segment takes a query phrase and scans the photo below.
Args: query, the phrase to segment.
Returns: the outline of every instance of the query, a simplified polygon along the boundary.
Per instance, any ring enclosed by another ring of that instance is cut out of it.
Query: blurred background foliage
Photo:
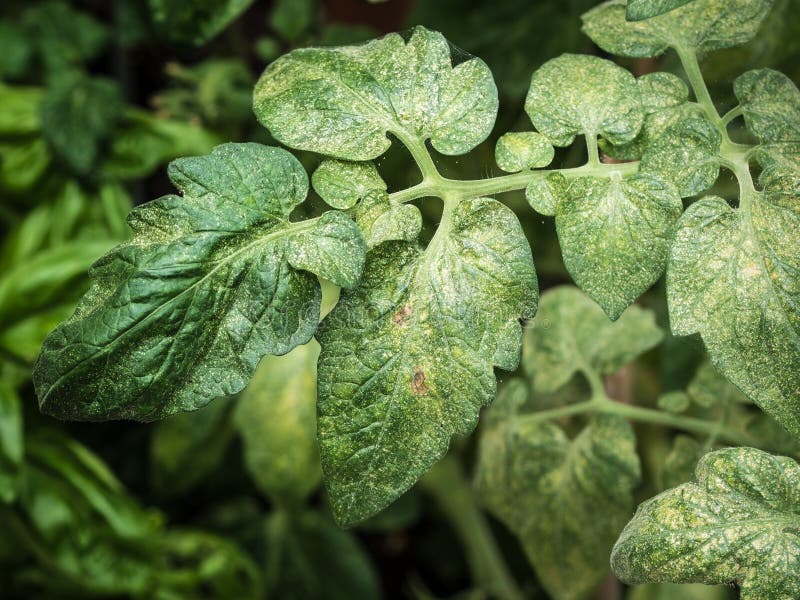
[[[475,527],[491,534],[528,598],[547,598],[511,533],[476,509],[467,481],[475,440],[460,440],[452,458],[386,511],[350,532],[333,526],[322,490],[315,438],[315,341],[282,357],[265,358],[251,386],[237,398],[217,401],[200,411],[148,425],[59,423],[38,413],[30,379],[31,367],[46,332],[69,315],[86,286],[86,271],[95,259],[128,235],[125,216],[132,205],[172,192],[163,167],[174,157],[205,153],[222,141],[272,141],[251,115],[251,88],[265,65],[294,47],[355,43],[418,23],[442,31],[452,43],[455,59],[471,53],[484,59],[495,73],[502,107],[493,136],[467,157],[437,157],[443,172],[452,177],[487,177],[498,173],[493,157],[494,140],[505,131],[530,128],[522,108],[531,73],[545,61],[564,52],[600,53],[580,31],[580,17],[596,0],[209,0],[5,0],[0,7],[0,499],[0,595],[4,598],[360,598],[483,598],[480,554],[476,555]],[[667,337],[659,347],[606,382],[620,398],[712,418],[720,416],[794,455],[799,451],[768,419],[754,419],[752,409],[703,371],[700,341]],[[780,68],[796,81],[800,74],[800,25],[798,0],[779,0],[763,34],[746,46],[716,54],[702,65],[721,105],[730,104],[732,76],[758,65]],[[688,479],[698,455],[715,442],[643,427],[638,438],[645,480],[636,493],[639,500]],[[504,198],[518,213],[532,245],[542,290],[568,282],[551,220],[532,213],[519,193]],[[647,586],[627,591],[612,578],[598,588],[596,598],[687,598],[709,600],[732,597],[726,588]],[[415,183],[413,162],[396,146],[377,162],[393,189]],[[640,302],[654,311],[662,328],[667,324],[662,282]],[[661,60],[626,63],[637,75],[659,69],[679,71],[669,55]],[[538,406],[559,406],[565,394],[584,394],[579,380],[557,395],[537,397]],[[558,154],[557,163],[570,167],[583,159],[581,150]],[[430,227],[441,211],[434,201],[421,205]],[[310,172],[320,159],[301,153],[301,160]],[[313,197],[305,211],[322,211],[322,202]],[[325,288],[329,308],[339,291]],[[717,193],[731,194],[724,181]]]

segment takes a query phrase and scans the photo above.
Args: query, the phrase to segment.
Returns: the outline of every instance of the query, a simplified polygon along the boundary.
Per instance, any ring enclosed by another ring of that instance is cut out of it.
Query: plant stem
[[[587,148],[588,164],[593,166],[597,166],[601,164],[599,156],[598,143],[596,134],[589,132],[585,133],[585,139]]]
[[[725,126],[729,125],[731,122],[743,114],[742,106],[736,106],[729,111],[721,117],[722,123]]]
[[[590,400],[552,409],[541,411],[521,417],[527,421],[534,422],[544,421],[583,414],[605,413],[617,415],[630,420],[683,430],[693,433],[710,436],[741,446],[753,446],[757,443],[749,436],[720,423],[682,415],[677,415],[650,408],[640,407],[615,401],[607,397],[602,390],[602,381],[599,393],[593,380],[600,381],[594,371],[590,370],[592,377],[585,371],[593,390],[593,396]]]
[[[716,126],[721,128],[727,138],[727,133],[722,125],[722,120],[713,102],[699,66],[696,54],[693,50],[676,46],[675,48],[693,91],[696,99],[710,121]]]
[[[390,194],[390,201],[397,203],[401,203],[424,197],[450,197],[455,199],[467,197],[489,196],[506,192],[524,189],[534,180],[544,178],[553,173],[559,173],[568,179],[586,176],[591,177],[611,177],[615,172],[622,177],[635,174],[638,170],[639,162],[609,164],[598,163],[594,165],[588,163],[580,167],[567,169],[550,169],[530,170],[503,176],[478,180],[452,180],[440,176],[430,177],[415,186]]]
[[[456,531],[463,544],[474,581],[488,596],[502,600],[522,600],[523,596],[509,571],[483,514],[476,504],[472,490],[463,473],[461,465],[455,457],[447,456],[433,467],[421,480],[421,484],[426,491],[431,494]]]

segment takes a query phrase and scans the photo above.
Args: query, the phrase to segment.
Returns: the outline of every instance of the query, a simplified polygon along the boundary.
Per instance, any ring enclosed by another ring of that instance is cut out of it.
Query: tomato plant
[[[277,2],[264,13],[269,33],[255,40],[243,27],[257,8],[242,0],[206,4],[152,0],[115,6],[117,28],[139,23],[117,46],[122,56],[155,41],[188,51],[228,34],[243,55],[212,54],[196,65],[166,64],[174,83],[156,91],[152,112],[128,103],[123,86],[90,66],[109,41],[104,25],[63,3],[36,4],[0,33],[9,50],[0,70],[12,83],[0,86],[0,184],[9,197],[0,299],[3,380],[0,389],[0,520],[10,534],[0,558],[13,593],[181,598],[438,596],[464,591],[492,598],[682,597],[800,598],[800,186],[800,94],[791,40],[800,26],[788,0],[616,0],[557,4],[421,2],[410,16],[424,24],[382,35],[325,21],[326,10],[310,0]],[[560,23],[578,37],[526,39],[539,22]],[[403,559],[372,547],[401,533],[411,539]],[[448,42],[448,17],[459,42],[487,52],[487,63]],[[166,162],[172,193],[146,181]],[[56,425],[51,418],[69,422],[138,421],[152,425]],[[380,18],[399,8],[390,1],[360,8]],[[25,203],[44,193],[56,198],[26,212]],[[24,410],[21,398],[34,391],[40,411]],[[119,479],[134,485],[153,510],[129,493]],[[440,555],[455,538],[455,565]],[[438,548],[439,555],[413,556],[413,549]],[[158,191],[154,200],[142,197],[143,184]],[[507,103],[525,112],[503,118]],[[526,75],[512,60],[532,62]],[[251,61],[267,63],[255,78]],[[23,80],[38,69],[39,83]]]

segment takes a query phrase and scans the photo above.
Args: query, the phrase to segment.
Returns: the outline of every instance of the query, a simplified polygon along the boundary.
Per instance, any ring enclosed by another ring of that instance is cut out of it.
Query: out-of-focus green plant
[[[0,9],[0,379],[0,561],[0,586],[10,597],[257,598],[433,598],[461,590],[469,598],[788,598],[797,596],[796,391],[797,152],[800,98],[793,81],[797,51],[790,0],[630,0],[557,2],[418,0],[409,21],[445,31],[447,37],[419,26],[356,46],[376,34],[369,26],[329,22],[336,3],[307,0],[188,2],[16,2]],[[153,425],[88,426],[57,423],[34,409],[31,367],[48,332],[61,322],[39,358],[35,379],[43,409],[63,417],[165,419]],[[353,21],[403,12],[391,3],[355,6]],[[215,144],[243,138],[284,144],[296,152],[254,144]],[[494,391],[475,446],[468,435]],[[160,167],[175,158],[167,171],[180,194],[168,195]],[[598,49],[621,56],[618,64],[596,56]],[[258,63],[268,67],[252,91]]]

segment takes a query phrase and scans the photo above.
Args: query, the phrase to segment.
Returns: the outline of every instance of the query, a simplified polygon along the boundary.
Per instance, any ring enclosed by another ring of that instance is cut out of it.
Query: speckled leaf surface
[[[722,139],[718,129],[705,119],[699,118],[690,118],[681,120],[652,141],[643,155],[640,167],[641,172],[655,175],[673,183],[683,198],[701,193],[713,186],[719,176],[720,165],[719,150]]]
[[[747,72],[737,78],[734,84],[734,91],[740,103],[747,127],[763,143],[791,141],[800,141],[800,92],[794,82],[784,74],[770,69],[761,69]]]
[[[625,420],[611,415],[597,415],[572,441],[556,424],[532,420],[516,412],[524,400],[524,385],[520,384],[506,387],[487,418],[487,427],[481,435],[476,483],[481,502],[518,537],[540,580],[552,598],[561,600],[584,599],[609,573],[608,555],[633,508],[633,492],[641,477],[633,430]]]
[[[353,215],[362,232],[367,248],[371,249],[382,242],[396,240],[415,241],[419,235],[422,225],[422,216],[419,209],[411,204],[393,203],[385,192],[377,191],[368,193],[353,211]]]
[[[661,341],[663,334],[657,326],[652,312],[633,306],[626,310],[616,322],[611,322],[598,305],[578,289],[572,286],[563,286],[549,290],[542,296],[537,316],[525,332],[523,348],[523,365],[527,373],[531,375],[535,391],[543,393],[552,393],[564,385],[583,365],[596,370],[601,374],[613,373],[642,353],[655,346]]]
[[[494,400],[496,385],[494,367],[512,371],[518,365],[522,333],[519,319],[533,317],[537,302],[537,284],[530,248],[512,211],[492,199],[471,199],[447,206],[437,233],[424,251],[411,242],[393,242],[380,245],[370,252],[361,285],[343,293],[337,306],[321,325],[317,336],[322,348],[319,363],[318,435],[324,476],[335,515],[340,524],[353,524],[381,510],[409,488],[447,450],[452,434],[468,434],[475,426],[480,408]]]
[[[610,61],[596,57],[585,55],[565,54],[547,62],[534,73],[526,100],[525,109],[538,131],[546,135],[555,146],[569,146],[577,135],[601,136],[615,144],[630,142],[637,134],[644,120],[639,89],[633,76],[629,72]]]
[[[665,72],[654,72],[642,76],[637,79],[637,84],[640,90],[643,110],[649,114],[685,103],[689,98],[689,91],[685,82],[674,74]]]
[[[484,62],[475,57],[454,66],[447,40],[439,33],[417,26],[407,41],[397,34],[391,34],[363,45],[328,49],[312,48],[295,50],[272,63],[261,76],[254,93],[254,109],[259,120],[281,142],[293,148],[313,151],[348,160],[370,160],[380,155],[391,145],[386,133],[418,142],[429,139],[433,147],[443,154],[454,155],[466,153],[486,138],[493,128],[498,106],[497,90],[490,71]]]
[[[735,582],[740,586],[742,600],[790,600],[800,597],[800,466],[790,458],[774,456],[753,448],[729,448],[705,455],[698,464],[694,481],[668,491],[643,503],[623,532],[612,553],[612,566],[619,577],[630,583],[662,582],[719,584]]]
[[[727,48],[746,43],[756,35],[762,22],[772,8],[773,0],[695,0],[664,14],[640,21],[627,21],[626,16],[626,0],[611,0],[583,14],[583,31],[602,49],[612,54],[633,57],[651,57],[660,55],[669,47],[680,48],[701,53]]]
[[[571,181],[566,200],[558,203],[556,209],[556,225],[565,266],[576,283],[604,309],[609,318],[616,320],[626,308],[654,283],[665,270],[674,226],[682,211],[682,203],[675,188],[661,179],[647,175],[638,175],[624,180],[619,176],[607,178],[582,177]]]
[[[33,375],[42,411],[59,417],[86,420],[121,418],[153,420],[178,411],[197,409],[216,397],[236,393],[244,387],[264,354],[282,354],[311,338],[319,318],[320,288],[314,273],[344,287],[356,285],[363,266],[365,246],[355,222],[342,213],[328,212],[318,219],[294,223],[289,221],[290,212],[305,198],[309,181],[299,162],[284,150],[253,144],[227,144],[216,148],[211,155],[174,161],[169,168],[170,177],[184,196],[167,196],[136,208],[128,219],[135,236],[112,251],[92,266],[92,286],[72,317],[56,329],[45,342]]]
[[[695,103],[684,102],[676,105],[654,110],[645,103],[644,106],[647,113],[644,124],[638,136],[631,143],[620,145],[611,145],[604,140],[600,140],[600,148],[608,155],[621,160],[634,160],[641,159],[645,152],[650,148],[658,145],[662,137],[670,132],[671,139],[666,140],[667,147],[675,142],[675,137],[680,137],[682,128],[686,127],[685,123],[697,119],[704,119],[703,109]],[[661,150],[663,157],[659,162],[669,162],[670,151]],[[711,141],[714,137],[714,132],[710,130],[707,135]],[[706,147],[701,144],[704,138],[700,137],[701,148]],[[647,101],[651,102],[655,100],[651,96]],[[686,168],[683,163],[679,167]],[[688,147],[686,153],[692,150]],[[700,174],[706,174],[701,169]]]
[[[671,326],[675,335],[701,334],[715,367],[763,409],[795,435],[800,435],[800,314],[797,309],[800,291],[797,274],[800,270],[800,205],[793,189],[786,194],[772,188],[771,193],[755,194],[749,201],[749,209],[733,210],[724,200],[714,197],[704,198],[687,209],[679,223],[668,266],[667,287]]]
[[[554,149],[546,137],[539,133],[533,132],[509,132],[500,137],[496,145],[495,158],[499,167],[506,172],[517,172],[527,169],[548,166],[554,158]]]
[[[344,210],[351,208],[368,193],[374,191],[386,191],[387,187],[378,172],[374,164],[370,162],[355,162],[335,160],[324,160],[312,176],[312,186],[324,201],[334,208]]]
[[[262,359],[251,382],[240,396],[234,415],[234,423],[242,438],[246,467],[260,491],[269,497],[280,502],[299,504],[318,486],[321,476],[316,437],[316,363],[319,353],[319,345],[313,338],[309,343],[295,348],[284,356],[268,356]]]
[[[695,0],[628,0],[627,4],[626,17],[628,20],[633,21],[648,19],[668,12]]]
[[[556,215],[556,208],[559,203],[568,199],[568,192],[569,183],[561,173],[554,172],[542,177],[533,178],[526,188],[525,193],[526,198],[531,208],[543,215],[552,216]]]

